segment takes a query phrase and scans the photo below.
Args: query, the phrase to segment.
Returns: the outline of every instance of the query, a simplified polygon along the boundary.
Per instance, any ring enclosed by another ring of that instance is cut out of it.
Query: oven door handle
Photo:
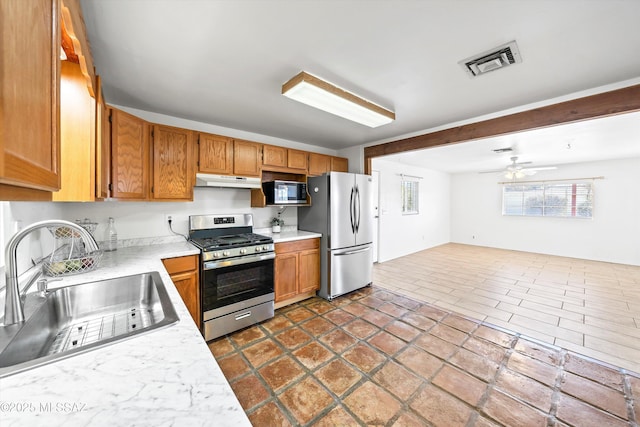
[[[275,255],[274,251],[269,253],[258,254],[239,257],[225,260],[215,261],[208,261],[203,264],[203,269],[208,270],[218,268],[229,267],[244,264],[260,261],[266,260],[275,259]]]

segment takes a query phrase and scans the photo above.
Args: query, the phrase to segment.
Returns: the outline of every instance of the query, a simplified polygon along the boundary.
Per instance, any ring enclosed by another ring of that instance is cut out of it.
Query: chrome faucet
[[[83,241],[85,245],[85,249],[89,253],[99,250],[98,244],[94,238],[86,229],[75,223],[63,220],[46,220],[31,224],[14,235],[8,243],[5,252],[6,278],[6,287],[4,319],[4,326],[24,322],[24,309],[20,295],[17,265],[17,248],[19,244],[27,235],[36,230],[47,227],[67,227],[76,231]]]

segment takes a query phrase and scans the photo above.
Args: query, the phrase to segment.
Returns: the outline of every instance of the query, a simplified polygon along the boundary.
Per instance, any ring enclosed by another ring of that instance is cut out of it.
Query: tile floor
[[[376,265],[374,269],[374,284],[433,305],[521,333],[530,337],[640,373],[640,267],[634,266],[458,244],[447,244]]]
[[[329,302],[317,297],[277,310],[273,319],[211,342],[210,348],[254,426],[355,426],[374,425],[397,426],[622,426],[637,427],[640,420],[640,387],[640,376],[525,337],[377,287],[373,285]]]

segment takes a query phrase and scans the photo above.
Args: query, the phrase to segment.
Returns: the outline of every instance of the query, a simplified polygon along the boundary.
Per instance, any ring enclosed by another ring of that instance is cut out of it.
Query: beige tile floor
[[[511,330],[542,341],[636,372],[640,372],[640,267],[531,253],[450,243],[376,265],[374,269],[374,285]]]

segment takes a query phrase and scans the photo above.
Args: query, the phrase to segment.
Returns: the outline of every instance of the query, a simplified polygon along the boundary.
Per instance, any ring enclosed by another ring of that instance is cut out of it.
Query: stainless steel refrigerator
[[[308,191],[311,197],[312,206],[298,208],[298,229],[322,233],[321,244],[321,285],[318,295],[329,300],[368,285],[372,282],[373,247],[372,182],[371,176],[367,175],[337,172],[331,172],[321,176],[308,178]]]

